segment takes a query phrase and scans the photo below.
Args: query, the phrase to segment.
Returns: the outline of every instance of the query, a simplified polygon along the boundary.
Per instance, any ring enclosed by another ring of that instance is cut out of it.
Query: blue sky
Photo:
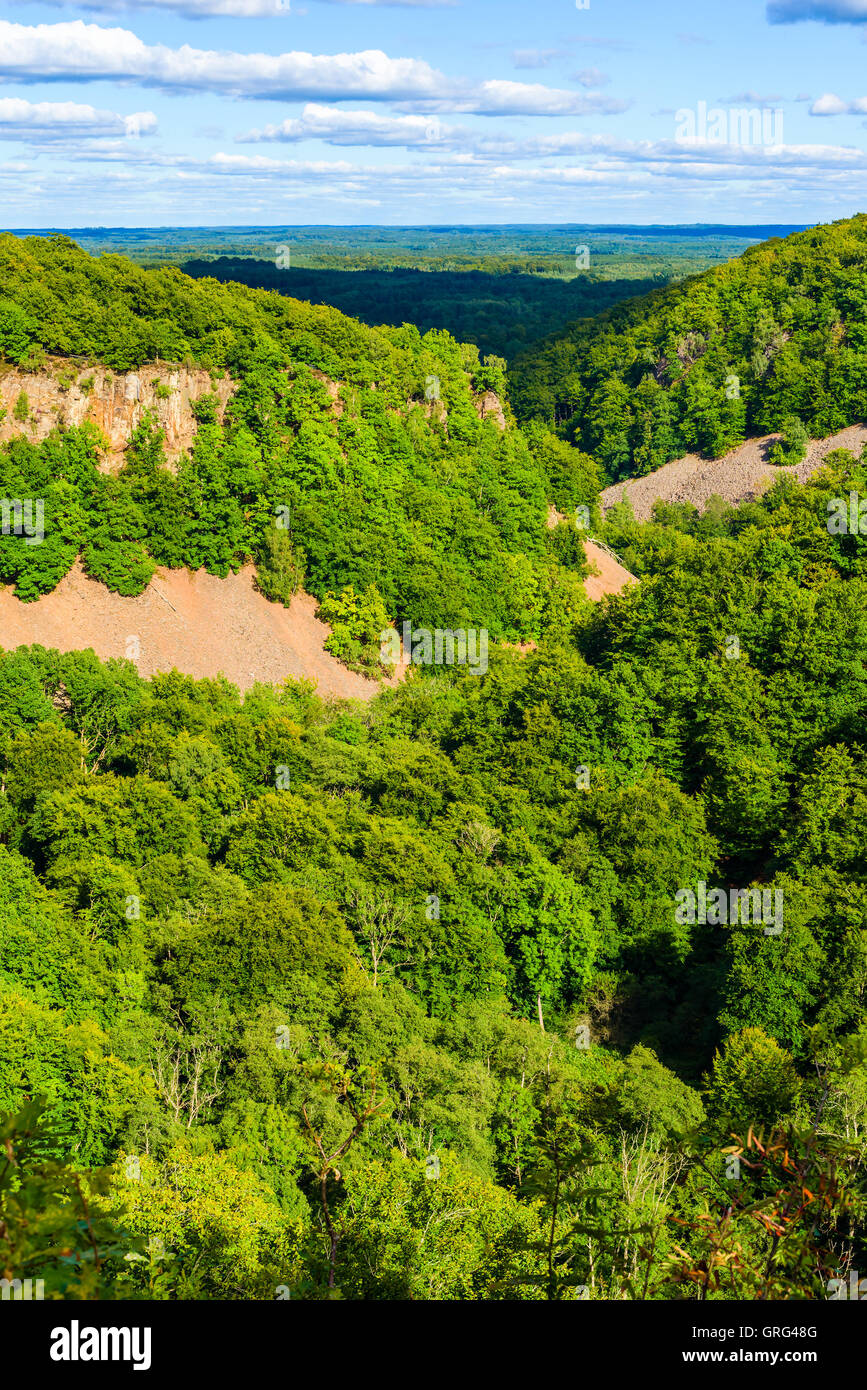
[[[573,0],[427,0],[90,0],[16,0],[0,4],[0,218],[5,227],[240,224],[554,222],[817,222],[867,209],[867,0],[667,0],[592,0],[580,10]]]

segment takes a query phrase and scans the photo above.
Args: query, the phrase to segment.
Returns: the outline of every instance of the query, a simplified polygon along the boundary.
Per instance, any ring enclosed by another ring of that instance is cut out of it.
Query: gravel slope
[[[243,691],[256,682],[280,682],[289,677],[315,680],[320,695],[369,700],[382,686],[349,671],[323,648],[331,629],[315,616],[316,600],[306,593],[297,594],[289,608],[270,602],[254,588],[252,565],[224,579],[199,571],[158,569],[147,589],[138,597],[121,597],[86,576],[78,562],[53,592],[28,605],[15,598],[10,588],[0,588],[0,647],[9,649],[26,643],[67,651],[92,648],[101,659],[131,657],[144,677],[174,668],[199,678],[223,674]]]
[[[404,663],[387,682],[375,682],[349,671],[323,648],[331,629],[316,617],[316,599],[303,592],[296,595],[289,609],[269,601],[254,588],[253,565],[223,579],[201,571],[158,569],[147,589],[137,597],[121,597],[85,575],[79,561],[52,592],[27,605],[15,597],[10,586],[0,586],[0,650],[35,644],[65,652],[92,648],[101,659],[126,658],[133,660],[143,677],[175,669],[198,678],[224,675],[243,692],[257,681],[268,683],[304,678],[314,681],[321,697],[368,700],[386,685],[393,685],[407,675]],[[605,551],[586,541],[585,553],[597,572],[584,580],[588,597],[597,600],[635,580]]]
[[[627,570],[608,552],[592,542],[586,541],[584,545],[585,555],[591,566],[591,570],[596,569],[598,573],[591,573],[584,581],[585,592],[590,599],[596,601],[609,594],[616,594],[629,584],[638,582],[634,576]]]
[[[810,442],[805,459],[800,464],[789,467],[776,467],[768,462],[770,447],[779,436],[773,435],[747,441],[719,460],[706,460],[692,454],[670,462],[652,474],[615,484],[604,490],[601,496],[603,511],[625,498],[630,501],[636,518],[642,521],[649,520],[654,501],[658,499],[670,502],[691,502],[702,511],[710,496],[717,494],[730,504],[751,500],[761,495],[780,473],[790,473],[802,482],[818,470],[827,454],[838,448],[848,448],[858,456],[867,439],[867,425],[854,425],[824,440]]]

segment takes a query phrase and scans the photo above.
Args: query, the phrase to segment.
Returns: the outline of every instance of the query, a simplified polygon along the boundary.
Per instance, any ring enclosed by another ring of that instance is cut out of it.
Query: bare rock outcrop
[[[629,501],[636,519],[650,521],[655,500],[673,503],[690,503],[702,512],[710,499],[715,496],[732,505],[754,500],[762,495],[777,477],[788,474],[800,483],[806,482],[823,464],[828,454],[839,448],[849,449],[858,458],[867,440],[867,425],[855,424],[824,439],[809,442],[804,460],[796,465],[772,465],[769,460],[771,449],[779,436],[771,435],[749,440],[719,459],[709,460],[692,454],[669,462],[654,472],[609,486],[600,494],[603,513],[622,501]]]
[[[207,370],[154,363],[126,373],[116,373],[103,366],[82,366],[65,359],[49,359],[41,371],[29,372],[12,367],[0,368],[0,405],[6,412],[0,424],[0,443],[22,434],[38,442],[58,426],[76,427],[88,420],[97,426],[110,442],[103,466],[113,472],[122,465],[124,452],[135,429],[148,411],[165,433],[165,454],[171,463],[191,447],[198,426],[191,405],[205,395],[214,394],[218,397],[220,415],[235,388],[228,376],[213,380]]]
[[[475,398],[475,407],[480,419],[493,419],[499,429],[505,432],[506,426],[506,420],[502,403],[498,395],[492,390],[487,390],[480,396]]]
[[[344,404],[340,396],[341,383],[331,378],[324,372],[316,368],[311,368],[311,373],[315,379],[324,385],[332,401],[332,412],[338,419],[344,414]]]

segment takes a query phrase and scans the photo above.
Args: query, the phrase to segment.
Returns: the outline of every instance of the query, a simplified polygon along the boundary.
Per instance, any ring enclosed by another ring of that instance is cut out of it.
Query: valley
[[[351,289],[375,308],[354,316],[255,268],[256,235],[194,246],[175,228],[158,266],[146,234],[134,262],[112,246],[95,257],[68,236],[0,236],[0,1123],[8,1162],[0,1174],[0,1263],[42,1280],[47,1298],[73,1302],[566,1301],[699,1307],[732,1301],[817,1302],[867,1252],[864,853],[867,818],[867,551],[857,501],[867,495],[867,216],[751,243],[689,275],[614,276],[585,299],[600,312],[562,322],[508,359],[450,331],[458,278],[493,271],[449,268],[441,319],[429,320],[439,270],[423,269],[428,299],[408,321],[375,323],[376,283]],[[558,281],[547,242],[514,279]],[[215,262],[179,269],[185,250],[230,252],[244,264]],[[411,228],[389,242],[395,261],[411,256]],[[383,652],[415,634],[396,671]],[[470,294],[466,322],[485,317]]]

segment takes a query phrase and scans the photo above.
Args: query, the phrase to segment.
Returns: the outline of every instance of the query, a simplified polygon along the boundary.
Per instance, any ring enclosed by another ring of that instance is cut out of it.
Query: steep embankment
[[[828,455],[836,449],[849,449],[857,458],[867,441],[867,425],[853,425],[822,440],[810,441],[802,463],[790,466],[769,464],[768,457],[772,445],[780,436],[772,435],[748,441],[716,460],[707,460],[693,454],[673,461],[650,474],[614,484],[601,493],[601,504],[604,512],[623,500],[628,500],[637,519],[644,522],[650,519],[654,502],[691,503],[701,511],[713,495],[733,505],[753,500],[764,493],[777,477],[787,474],[803,483],[820,468]]]
[[[369,700],[385,685],[397,684],[395,677],[380,683],[351,672],[324,648],[332,629],[316,616],[317,602],[311,595],[299,591],[288,607],[268,601],[255,587],[252,565],[224,579],[202,572],[158,570],[143,594],[126,598],[89,579],[78,563],[53,592],[28,605],[20,602],[8,588],[0,588],[0,649],[35,644],[65,652],[92,648],[101,659],[122,658],[133,660],[142,677],[174,669],[201,679],[222,674],[243,692],[257,682],[282,682],[289,678],[311,680],[322,697]],[[636,581],[607,551],[587,541],[584,550],[594,571],[584,581],[587,597],[596,601]],[[405,677],[406,666],[399,668],[397,679]]]
[[[626,587],[639,581],[624,567],[620,564],[609,550],[596,543],[588,541],[584,543],[584,552],[591,569],[584,581],[585,594],[593,601],[598,601],[607,596],[621,592]]]
[[[317,601],[306,593],[296,594],[289,607],[270,602],[255,589],[252,565],[224,579],[199,571],[159,569],[141,596],[123,597],[87,577],[78,563],[53,591],[31,604],[23,604],[7,589],[0,589],[0,648],[36,644],[66,652],[92,648],[101,659],[120,658],[132,659],[143,677],[174,668],[200,678],[223,674],[243,691],[258,682],[282,682],[288,678],[312,680],[321,696],[367,700],[383,686],[350,671],[324,649],[331,629],[316,617]]]
[[[604,543],[585,540],[582,545],[589,572],[584,580],[584,589],[587,596],[591,601],[598,601],[609,595],[617,594],[630,584],[638,582],[635,576],[618,561],[612,551]],[[567,518],[551,503],[547,513],[547,527],[552,530],[565,522]]]
[[[280,683],[290,678],[312,680],[320,697],[369,701],[384,685],[393,686],[406,675],[406,665],[399,667],[395,676],[380,683],[350,671],[324,648],[332,629],[316,616],[317,600],[300,591],[287,606],[269,601],[255,588],[253,565],[223,579],[201,571],[159,569],[141,596],[125,597],[88,578],[78,562],[52,592],[27,605],[16,598],[10,587],[0,587],[0,649],[35,644],[65,652],[92,648],[101,659],[120,658],[132,660],[143,677],[174,669],[197,678],[224,676],[243,691],[257,682]],[[584,580],[585,593],[594,602],[637,581],[608,552],[590,541],[583,546],[592,571]]]

